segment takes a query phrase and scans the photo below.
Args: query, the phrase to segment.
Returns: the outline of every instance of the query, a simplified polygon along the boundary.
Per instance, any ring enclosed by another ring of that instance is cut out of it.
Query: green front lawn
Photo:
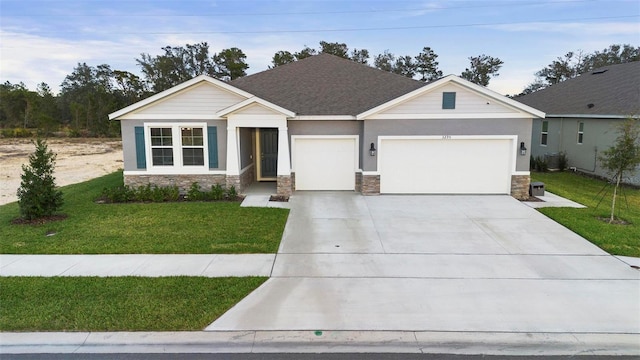
[[[172,277],[151,278],[129,277],[98,278],[94,277],[71,278],[59,277],[52,278],[31,277],[0,277],[0,331],[200,331],[264,282],[266,278],[258,277],[232,278]]]
[[[96,179],[62,188],[65,202],[61,212],[68,215],[67,219],[39,225],[15,225],[10,222],[20,214],[16,203],[0,206],[0,253],[9,254],[119,254],[154,253],[276,253],[288,214],[287,209],[263,208],[241,208],[237,202],[190,202],[156,203],[100,204],[94,202],[104,187],[122,186],[122,172],[116,172]]]
[[[541,212],[580,235],[611,254],[629,256],[640,257],[640,190],[626,187],[623,190],[623,196],[618,197],[618,217],[630,223],[629,225],[617,225],[609,224],[598,219],[598,217],[609,218],[613,186],[606,187],[607,194],[598,208],[596,208],[601,196],[597,194],[605,187],[605,182],[568,172],[561,173],[532,173],[532,181],[541,181],[545,183],[545,189],[553,193],[580,203],[588,207],[584,209],[562,208],[541,208]]]

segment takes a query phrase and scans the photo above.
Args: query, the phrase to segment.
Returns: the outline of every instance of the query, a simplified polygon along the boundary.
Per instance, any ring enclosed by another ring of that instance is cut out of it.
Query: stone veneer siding
[[[292,183],[293,175],[293,174],[289,176],[285,175],[278,175],[277,178],[277,194],[281,196],[291,196],[293,187]]]
[[[124,184],[131,187],[145,186],[149,184],[160,186],[177,186],[181,193],[186,193],[193,183],[196,182],[200,185],[201,189],[209,190],[212,186],[217,184],[226,185],[226,176],[221,174],[214,175],[124,175]]]
[[[358,192],[362,192],[362,174],[361,172],[357,172],[355,175],[355,191]]]
[[[511,180],[511,196],[517,199],[522,200],[527,199],[529,196],[530,175],[512,175]]]
[[[251,166],[250,168],[246,170],[240,175],[239,182],[239,187],[236,187],[236,189],[240,194],[240,192],[244,192],[247,188],[247,187],[253,183],[255,178],[254,170],[254,166]]]
[[[360,190],[363,195],[380,195],[380,175],[362,175],[361,186],[361,190]]]

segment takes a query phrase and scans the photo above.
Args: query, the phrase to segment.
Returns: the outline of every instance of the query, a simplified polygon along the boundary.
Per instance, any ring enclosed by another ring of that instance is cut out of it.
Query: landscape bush
[[[239,197],[233,185],[227,190],[219,184],[213,185],[210,190],[206,191],[202,190],[197,182],[193,182],[184,196],[180,195],[180,189],[176,186],[159,186],[149,184],[135,188],[128,186],[121,186],[103,189],[100,196],[97,200],[101,202],[110,203],[143,202],[164,202],[187,201],[219,201],[226,200],[235,201]]]
[[[20,210],[20,214],[23,219],[30,220],[51,216],[61,207],[63,203],[62,192],[56,188],[54,173],[56,155],[48,149],[46,142],[40,138],[33,142],[36,148],[34,153],[29,156],[29,164],[22,166],[21,184],[17,191],[18,203]]]

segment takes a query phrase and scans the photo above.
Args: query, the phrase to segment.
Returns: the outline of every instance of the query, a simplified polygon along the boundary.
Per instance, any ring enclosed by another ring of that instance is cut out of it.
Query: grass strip
[[[162,277],[158,278],[124,277],[103,278],[95,277],[1,277],[0,285],[0,331],[193,331],[202,330],[265,281],[265,277],[221,278],[187,277]]]
[[[96,179],[62,188],[65,203],[61,212],[69,216],[65,219],[39,225],[15,224],[10,223],[19,215],[17,202],[0,206],[0,253],[11,254],[135,254],[148,253],[152,254],[173,253],[196,254],[219,253],[275,253],[279,245],[289,211],[285,209],[269,208],[241,208],[239,202],[188,202],[154,203],[100,204],[94,202],[103,188],[122,185],[122,172],[117,172]]]
[[[610,212],[611,196],[614,188],[603,181],[568,172],[559,172],[557,173],[532,173],[532,181],[540,181],[545,183],[545,190],[585,205],[587,209],[561,208],[541,208],[539,211],[580,235],[609,253],[615,255],[640,257],[640,190],[628,187],[623,188],[622,195],[618,197],[618,207],[617,216],[630,224],[622,225],[608,224],[598,218],[609,218]],[[598,205],[603,195],[605,196],[598,207]]]

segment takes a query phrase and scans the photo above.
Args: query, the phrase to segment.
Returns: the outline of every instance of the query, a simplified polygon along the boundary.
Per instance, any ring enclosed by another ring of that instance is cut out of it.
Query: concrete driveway
[[[207,328],[207,330],[368,330],[614,333],[640,334],[640,272],[601,250],[584,239],[509,196],[383,196],[367,197],[348,192],[298,192],[290,199],[291,211],[272,273],[272,278]]]

